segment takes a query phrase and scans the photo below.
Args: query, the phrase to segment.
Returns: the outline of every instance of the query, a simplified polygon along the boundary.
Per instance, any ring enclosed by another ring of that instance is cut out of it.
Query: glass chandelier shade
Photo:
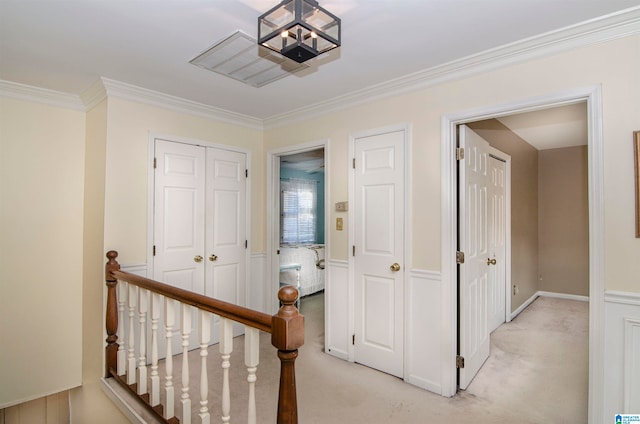
[[[321,54],[340,46],[341,28],[341,23],[340,19],[323,8],[314,0],[285,0],[258,18],[258,43],[263,46],[275,51],[299,63],[304,62]]]

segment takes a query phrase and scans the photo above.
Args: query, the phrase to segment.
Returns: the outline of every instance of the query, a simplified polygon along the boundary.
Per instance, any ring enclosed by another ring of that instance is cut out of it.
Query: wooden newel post
[[[108,377],[111,375],[110,370],[117,372],[117,354],[119,346],[117,342],[118,316],[116,289],[118,280],[113,274],[114,271],[120,270],[120,266],[116,259],[119,254],[115,251],[109,251],[106,255],[108,259],[105,268],[105,278],[107,289],[106,320],[106,331],[107,333],[105,353],[105,376]]]
[[[283,286],[278,293],[278,297],[282,305],[277,314],[272,317],[272,345],[278,349],[278,356],[281,362],[281,368],[277,420],[277,424],[298,424],[295,373],[295,361],[298,355],[298,348],[304,344],[304,317],[294,305],[298,297],[298,290],[292,286]]]

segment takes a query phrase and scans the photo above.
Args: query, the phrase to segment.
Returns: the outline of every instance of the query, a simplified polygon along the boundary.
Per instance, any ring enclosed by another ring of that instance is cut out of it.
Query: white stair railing
[[[191,424],[195,416],[198,424],[211,424],[211,407],[209,401],[210,373],[220,374],[220,419],[223,424],[231,423],[230,367],[232,362],[234,322],[244,323],[244,365],[247,371],[246,383],[248,389],[247,424],[255,424],[257,420],[256,401],[257,368],[259,364],[260,330],[269,332],[282,364],[281,372],[277,422],[281,424],[297,424],[297,409],[295,391],[294,363],[298,348],[303,342],[303,318],[294,306],[298,293],[292,286],[281,289],[279,296],[283,306],[277,315],[271,316],[235,305],[229,304],[121,271],[116,261],[117,252],[108,252],[107,277],[108,296],[106,327],[107,331],[106,362],[107,377],[112,377],[129,389],[165,422]],[[198,327],[196,332],[200,359],[199,384],[190,381],[189,348],[194,324]],[[216,317],[219,339],[220,371],[209,370],[207,361],[212,331],[212,318]],[[172,341],[177,332],[182,350],[176,353],[182,360],[179,401],[175,402],[174,356]],[[165,345],[163,397],[160,390],[161,384],[159,354],[159,321],[164,323]],[[118,321],[123,325],[118,334]],[[197,323],[191,318],[197,313]],[[119,346],[117,340],[127,341]],[[147,358],[147,346],[151,357]]]

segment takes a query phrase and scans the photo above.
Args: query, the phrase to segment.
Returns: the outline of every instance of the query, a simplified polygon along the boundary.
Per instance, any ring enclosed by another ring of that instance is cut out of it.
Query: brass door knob
[[[496,265],[497,262],[496,259],[494,259],[488,258],[487,261],[487,265]]]
[[[198,263],[201,262],[202,262],[203,258],[202,256],[198,255],[194,257],[194,261]]]
[[[400,270],[401,268],[399,264],[397,263],[395,263],[391,265],[390,268],[391,271],[396,272]]]
[[[218,258],[215,254],[211,254],[209,257],[209,261],[213,261],[212,262],[217,260]]]

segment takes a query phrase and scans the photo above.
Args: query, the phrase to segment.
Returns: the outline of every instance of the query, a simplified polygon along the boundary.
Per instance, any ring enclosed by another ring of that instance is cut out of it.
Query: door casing
[[[329,222],[331,209],[330,192],[330,179],[326,177],[330,173],[329,152],[329,139],[322,140],[298,144],[268,151],[266,160],[267,166],[266,198],[267,206],[266,236],[267,250],[266,276],[264,291],[264,301],[263,310],[268,313],[276,313],[279,305],[276,294],[279,289],[279,257],[278,252],[280,240],[280,172],[280,157],[284,156],[324,148],[325,180],[325,220],[324,224],[325,230],[325,258],[330,258],[330,239]]]
[[[457,194],[456,163],[455,151],[456,145],[456,126],[464,123],[581,102],[587,102],[589,206],[589,254],[590,302],[589,325],[589,404],[588,408],[589,424],[596,424],[603,414],[604,354],[604,175],[602,121],[602,95],[600,85],[595,85],[558,93],[444,115],[441,120],[441,182],[442,186],[441,219],[441,255],[443,324],[442,329],[442,396],[454,396],[456,392],[456,368],[455,357],[457,341],[457,268],[455,254],[457,239],[456,199]]]

